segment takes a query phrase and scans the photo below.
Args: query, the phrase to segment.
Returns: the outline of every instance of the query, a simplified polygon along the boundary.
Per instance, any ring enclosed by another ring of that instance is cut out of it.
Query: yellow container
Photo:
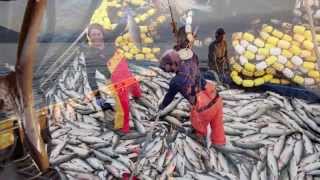
[[[241,85],[243,81],[241,77],[237,76],[232,76],[232,80],[236,83],[234,84]]]
[[[266,74],[268,74],[272,75],[276,74],[276,70],[274,68],[270,67],[269,67],[267,68],[266,69]]]
[[[316,79],[320,77],[320,75],[319,71],[312,70],[308,72],[308,76]]]
[[[280,79],[274,78],[270,80],[270,83],[275,84],[280,84],[280,82],[281,84]]]
[[[282,55],[287,58],[290,58],[294,55],[288,50],[285,49],[282,51]]]
[[[273,27],[268,25],[263,25],[262,32],[271,33],[273,31]]]
[[[245,57],[249,60],[253,60],[255,58],[255,54],[249,51],[247,51],[244,53],[244,57]]]
[[[273,80],[273,75],[269,74],[267,74],[263,76],[264,80],[266,83],[270,81],[272,78]]]
[[[265,83],[264,78],[258,78],[254,80],[254,85],[257,86],[263,85]]]
[[[304,78],[298,75],[295,75],[292,80],[294,80],[292,81],[298,84],[301,85],[305,84],[304,83]]]
[[[251,44],[247,47],[247,50],[253,53],[256,53],[258,50],[259,49],[255,46]]]
[[[300,26],[296,25],[295,27],[294,25],[293,31],[294,33],[301,34],[303,35],[306,30],[307,29],[303,26]]]
[[[290,46],[292,47],[288,50],[294,55],[300,55],[301,51],[301,49],[297,46]]]
[[[243,34],[243,39],[249,42],[253,42],[255,38],[253,34],[247,32]]]
[[[290,42],[293,40],[291,36],[287,34],[283,34],[285,35],[281,38],[284,40]]]
[[[232,34],[232,38],[233,42],[235,40],[241,40],[243,33],[241,32],[236,32]]]
[[[121,45],[123,41],[123,40],[122,36],[120,36],[116,38],[115,43],[115,44],[117,47],[121,46]]]
[[[315,69],[316,66],[315,63],[309,62],[303,62],[302,66],[306,69],[310,70]]]
[[[277,57],[273,56],[270,56],[270,57],[266,59],[267,66],[268,64],[269,66],[277,62]]]
[[[269,50],[266,48],[259,48],[258,50],[258,54],[264,56],[268,56],[269,54]]]
[[[263,40],[259,38],[257,38],[256,40],[255,38],[254,44],[258,47],[263,48],[265,44]]]
[[[259,70],[261,71],[256,71],[254,74],[255,77],[259,77],[264,75],[265,73],[265,71],[263,70]]]
[[[128,45],[129,49],[136,48],[137,48],[135,44],[132,42],[128,43]]]
[[[253,76],[253,72],[248,71],[244,69],[242,70],[242,74],[246,76],[251,77]]]
[[[142,49],[142,53],[147,54],[152,52],[151,48],[147,48],[145,47],[143,48]]]
[[[305,37],[303,35],[299,34],[294,34],[294,35],[293,39],[298,42],[301,43],[305,40]]]
[[[254,72],[255,70],[255,65],[251,63],[246,63],[244,66],[245,70],[250,72]]]
[[[123,55],[129,60],[133,59],[133,54],[128,52],[127,52]]]
[[[242,85],[245,87],[253,87],[254,85],[254,81],[252,80],[243,80]]]
[[[311,41],[307,40],[303,42],[303,47],[306,49],[311,51],[312,49],[313,51],[314,45]]]
[[[311,51],[306,50],[302,50],[300,54],[301,57],[304,58],[312,56],[312,55]]]
[[[237,63],[235,63],[234,65],[233,63],[232,69],[238,72],[241,72],[243,68],[242,67],[242,66]]]
[[[316,62],[317,59],[316,56],[312,56],[314,55],[307,57],[304,59],[307,61],[313,62]]]
[[[260,32],[260,36],[263,40],[267,40],[270,36],[270,34],[266,32],[262,32],[264,31]]]
[[[135,57],[136,60],[144,60],[145,58],[144,54],[136,54]]]
[[[280,82],[281,80],[281,84],[286,85],[290,84],[290,81],[286,79],[281,79]]]
[[[280,39],[283,37],[284,33],[283,33],[280,31],[276,29],[274,29],[272,33],[272,35]]]
[[[270,36],[267,40],[267,44],[268,43],[274,46],[277,46],[279,39],[275,37]]]
[[[152,48],[152,52],[156,54],[159,53],[160,53],[161,49],[159,48]]]
[[[289,49],[291,45],[290,44],[288,41],[283,40],[279,40],[278,45],[279,48],[285,49]]]
[[[151,53],[147,53],[145,56],[146,59],[148,60],[155,59],[155,55]]]
[[[275,70],[280,71],[282,71],[284,69],[284,65],[279,63],[274,63],[272,66]]]

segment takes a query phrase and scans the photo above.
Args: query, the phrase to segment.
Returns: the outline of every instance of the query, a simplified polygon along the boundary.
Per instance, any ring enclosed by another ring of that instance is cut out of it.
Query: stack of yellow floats
[[[139,26],[140,30],[140,36],[142,40],[142,47],[140,48],[136,47],[132,40],[130,38],[129,34],[127,33],[121,36],[118,36],[115,41],[115,46],[121,50],[129,61],[133,59],[138,60],[144,60],[157,61],[157,57],[161,50],[159,47],[154,47],[154,39],[151,34],[151,32],[156,31],[157,27],[162,24],[166,21],[166,17],[162,15],[157,15],[156,9],[150,6],[147,10],[143,11],[142,13],[135,16],[134,19]],[[122,8],[128,6],[128,4],[138,7],[145,5],[145,0],[131,0],[127,1],[123,0],[104,0],[96,10],[93,15],[90,23],[97,23],[102,25],[106,30],[111,31],[117,26],[117,22],[113,22],[109,19],[108,12],[108,8],[117,8],[119,9],[117,13],[119,17],[123,16]]]
[[[314,46],[312,39],[311,31],[303,26],[294,26],[287,34],[269,25],[263,25],[258,37],[248,32],[242,33],[234,33],[232,39],[232,43],[237,55],[231,59],[232,70],[231,75],[232,80],[238,85],[245,87],[252,87],[262,85],[266,83],[281,84],[287,84],[294,83],[305,86],[320,86],[320,74],[319,69],[316,63],[317,59],[314,50]],[[316,35],[317,42],[320,42],[320,35]]]

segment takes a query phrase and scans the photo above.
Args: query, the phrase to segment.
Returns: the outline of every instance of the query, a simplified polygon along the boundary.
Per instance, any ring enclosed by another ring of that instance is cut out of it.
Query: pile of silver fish
[[[168,88],[168,84],[173,75],[164,72],[156,67],[144,67],[130,64],[130,68],[139,79],[143,95],[139,100],[131,99],[130,132],[125,134],[113,129],[114,111],[101,111],[95,101],[87,102],[83,100],[85,92],[89,91],[84,63],[85,59],[84,54],[80,54],[64,72],[59,79],[59,83],[48,92],[47,99],[50,108],[50,127],[52,142],[48,147],[50,154],[50,163],[59,173],[63,179],[120,179],[127,175],[134,175],[139,179],[179,179],[187,180],[192,179],[245,180],[249,179],[254,180],[313,180],[320,179],[320,104],[310,104],[302,100],[294,98],[290,99],[271,92],[258,93],[235,89],[227,89],[221,85],[216,86],[224,100],[224,126],[227,138],[227,143],[224,147],[210,144],[206,137],[199,137],[193,132],[189,118],[190,106],[186,100],[180,95],[162,112],[159,121],[155,121],[154,115]],[[147,138],[151,131],[152,139]],[[107,94],[106,99],[111,98]]]

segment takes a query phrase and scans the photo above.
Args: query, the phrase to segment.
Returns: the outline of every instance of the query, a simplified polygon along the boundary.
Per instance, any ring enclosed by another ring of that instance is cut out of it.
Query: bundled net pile
[[[113,112],[108,111],[102,112],[94,102],[85,104],[83,97],[88,90],[84,63],[85,57],[80,54],[59,79],[59,83],[48,92],[47,99],[50,106],[50,128],[52,139],[52,145],[49,149],[51,163],[64,178],[71,179],[87,178],[92,179],[120,179],[126,175],[135,172],[135,176],[141,179],[209,179],[233,180],[240,179],[282,179],[317,179],[320,173],[320,143],[320,104],[310,104],[298,99],[288,99],[272,92],[260,93],[246,93],[241,90],[228,90],[219,85],[220,94],[224,99],[224,125],[227,137],[227,145],[223,147],[213,147],[207,148],[207,144],[193,134],[189,118],[190,106],[179,94],[174,100],[162,113],[159,121],[155,125],[153,117],[159,104],[168,88],[168,83],[173,74],[168,74],[156,67],[145,68],[133,65],[129,67],[141,79],[142,97],[139,101],[131,100],[131,133],[123,134],[113,129]],[[153,125],[156,127],[153,132],[151,141],[147,141],[147,134]]]
[[[236,84],[246,87],[260,86],[266,83],[283,84],[295,83],[306,87],[318,89],[319,88],[320,78],[319,68],[317,64],[317,58],[314,49],[315,45],[313,42],[311,31],[304,26],[295,25],[295,26],[289,24],[287,27],[282,29],[268,25],[263,25],[260,31],[255,35],[249,32],[233,34],[233,46],[236,52],[236,54],[232,61],[232,70],[231,77]],[[316,41],[320,43],[320,35],[316,34]]]
[[[115,46],[119,48],[124,54],[127,59],[132,60],[144,60],[157,61],[157,56],[160,52],[160,48],[155,46],[154,42],[157,34],[157,28],[166,21],[167,17],[162,15],[156,9],[152,7],[152,3],[149,3],[144,0],[133,0],[126,2],[127,1],[115,0],[112,1],[108,0],[104,0],[94,13],[91,19],[91,23],[96,23],[100,24],[108,31],[113,31],[120,22],[111,22],[110,16],[110,10],[113,8],[119,8],[116,10],[116,14],[119,18],[123,18],[127,19],[128,13],[124,10],[129,7],[133,9],[134,13],[132,21],[137,24],[138,28],[136,32],[135,37],[140,39],[142,47],[137,47],[133,37],[127,33],[118,36],[115,41]]]

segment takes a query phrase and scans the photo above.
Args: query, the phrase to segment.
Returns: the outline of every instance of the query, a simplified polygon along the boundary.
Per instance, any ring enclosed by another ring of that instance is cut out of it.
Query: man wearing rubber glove
[[[191,120],[193,128],[197,131],[197,135],[204,136],[211,130],[210,140],[215,145],[224,145],[226,142],[223,124],[223,110],[222,112],[223,104],[222,99],[216,91],[215,87],[212,83],[208,82],[201,78],[198,66],[198,57],[190,48],[190,43],[184,30],[184,28],[180,28],[178,34],[178,45],[174,47],[177,50],[167,50],[160,60],[160,68],[167,72],[177,73],[170,82],[169,89],[163,101],[159,107],[159,111],[163,110],[167,106],[172,102],[176,94],[180,92],[189,102],[192,106],[191,115]]]

